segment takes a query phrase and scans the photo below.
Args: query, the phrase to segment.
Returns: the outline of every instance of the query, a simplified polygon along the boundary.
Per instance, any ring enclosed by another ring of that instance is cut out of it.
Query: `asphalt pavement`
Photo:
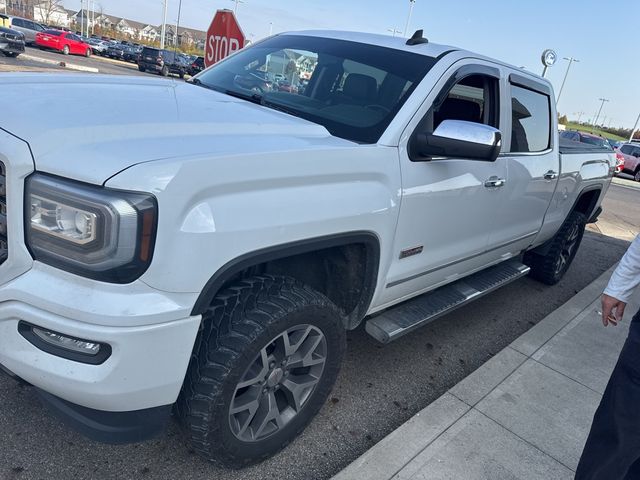
[[[600,401],[629,329],[629,319],[638,309],[638,297],[633,298],[626,308],[628,313],[617,327],[602,327],[600,296],[614,270],[612,266],[608,271],[504,349],[490,360],[404,424],[338,474],[333,480],[433,480],[437,479],[466,480],[572,480],[588,434],[594,413]]]
[[[184,440],[174,422],[165,434],[147,443],[122,446],[109,446],[90,441],[65,427],[42,407],[34,391],[0,376],[0,478],[40,479],[44,478],[157,479],[195,479],[246,480],[270,478],[287,479],[326,479],[337,473],[418,412],[430,404],[597,278],[621,257],[640,224],[640,191],[634,181],[616,180],[605,199],[602,220],[589,228],[574,262],[564,279],[557,286],[549,287],[528,278],[524,278],[442,318],[431,324],[386,346],[380,345],[361,328],[348,334],[348,351],[336,387],[318,416],[300,437],[281,453],[259,465],[238,471],[220,469],[197,457]]]
[[[24,54],[12,58],[0,55],[0,72],[7,71],[32,71],[63,72],[67,71],[77,73],[77,71],[71,68],[66,68],[59,65],[55,65],[51,62],[71,64],[98,70],[96,73],[122,75],[150,75],[146,73],[139,72],[136,64],[105,58],[95,55],[88,58],[77,55],[64,55],[60,53],[52,51],[42,50],[32,47],[27,47]]]

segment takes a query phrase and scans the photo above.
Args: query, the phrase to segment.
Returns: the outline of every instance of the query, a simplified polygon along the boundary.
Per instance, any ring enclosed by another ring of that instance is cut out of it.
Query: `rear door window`
[[[512,128],[511,137],[511,152],[517,153],[540,152],[546,150],[550,147],[551,112],[550,105],[550,98],[545,94],[516,85],[511,84],[511,91]]]

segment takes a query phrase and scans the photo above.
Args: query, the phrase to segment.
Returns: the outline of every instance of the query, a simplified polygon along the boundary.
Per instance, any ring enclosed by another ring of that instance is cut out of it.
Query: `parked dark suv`
[[[205,69],[204,57],[199,56],[189,65],[188,70],[189,75],[193,76]]]
[[[138,63],[138,67],[141,72],[150,71],[156,72],[163,76],[167,76],[171,73],[176,74],[183,78],[187,70],[187,64],[180,59],[179,55],[172,51],[149,47],[144,47],[141,53]]]

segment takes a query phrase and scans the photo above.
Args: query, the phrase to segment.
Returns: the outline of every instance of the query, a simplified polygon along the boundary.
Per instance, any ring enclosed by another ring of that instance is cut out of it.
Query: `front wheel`
[[[65,55],[69,55],[70,51],[69,47],[68,45],[64,45],[63,50],[62,48],[62,53]]]
[[[92,53],[90,48],[85,51],[85,57],[88,58],[90,57]]]
[[[168,67],[164,66],[163,66],[160,73],[163,77],[167,77],[169,75],[169,71]]]
[[[141,72],[145,72],[145,68],[144,67],[139,65],[138,68],[139,71]]]
[[[530,266],[532,277],[548,285],[553,285],[559,282],[566,272],[574,259],[584,234],[586,223],[586,215],[576,211],[570,213],[560,229],[553,238],[546,254],[542,255],[532,251],[525,254],[524,263]]]
[[[10,57],[16,58],[19,54],[18,52],[3,52],[5,56]]]
[[[640,182],[640,167],[638,168],[637,168],[634,174],[634,179],[636,182]]]
[[[256,276],[239,282],[218,296],[204,315],[200,331],[177,405],[178,416],[194,449],[210,461],[230,467],[240,467],[261,461],[285,447],[306,427],[324,403],[336,379],[345,349],[345,331],[340,310],[323,295],[291,278],[270,276]]]

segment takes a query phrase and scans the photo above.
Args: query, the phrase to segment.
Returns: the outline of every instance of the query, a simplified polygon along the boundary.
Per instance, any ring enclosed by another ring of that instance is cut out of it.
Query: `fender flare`
[[[194,305],[191,315],[200,315],[206,310],[222,287],[232,278],[248,268],[267,262],[314,251],[353,244],[363,244],[367,251],[367,259],[365,267],[365,275],[362,294],[355,310],[349,314],[347,328],[355,328],[365,315],[368,309],[374,294],[377,282],[380,257],[380,242],[378,236],[372,232],[362,231],[357,231],[301,240],[269,247],[244,254],[229,261],[215,272],[205,285]]]

